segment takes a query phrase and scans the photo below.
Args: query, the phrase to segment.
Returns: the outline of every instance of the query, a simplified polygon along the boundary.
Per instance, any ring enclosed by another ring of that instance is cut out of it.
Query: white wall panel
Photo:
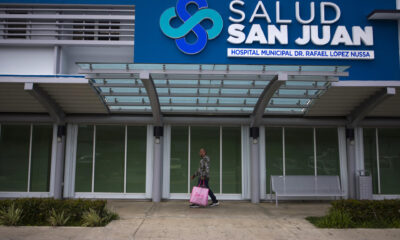
[[[54,47],[7,47],[0,47],[0,74],[32,75],[52,75],[54,68]]]
[[[133,56],[134,52],[133,47],[120,47],[116,46],[106,47],[90,47],[87,46],[83,47],[62,47],[61,72],[63,74],[74,74],[78,73],[79,69],[76,63],[79,62],[104,63],[133,63]]]

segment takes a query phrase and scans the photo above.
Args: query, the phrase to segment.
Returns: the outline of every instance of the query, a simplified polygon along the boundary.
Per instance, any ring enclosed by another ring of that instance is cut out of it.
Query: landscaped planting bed
[[[98,200],[94,201],[90,200],[61,200],[32,198],[30,199],[0,200],[0,225],[19,226],[87,226],[89,227],[104,226],[113,220],[118,219],[118,215],[106,208],[106,201]]]
[[[400,228],[400,200],[365,201],[351,200],[341,200],[332,202],[332,206],[326,216],[320,217],[309,217],[306,219],[317,227],[322,228]]]

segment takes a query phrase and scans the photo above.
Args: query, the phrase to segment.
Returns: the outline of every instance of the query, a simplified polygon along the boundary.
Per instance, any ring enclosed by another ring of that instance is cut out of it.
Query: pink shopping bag
[[[207,206],[208,202],[208,195],[209,189],[207,188],[200,187],[200,183],[199,186],[195,186],[193,187],[190,199],[190,203],[197,204],[201,206]]]

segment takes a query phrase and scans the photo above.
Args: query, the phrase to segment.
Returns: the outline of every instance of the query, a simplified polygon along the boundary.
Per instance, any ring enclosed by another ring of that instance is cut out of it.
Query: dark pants
[[[208,188],[209,189],[209,193],[208,193],[213,203],[218,202],[218,201],[215,196],[211,189],[210,188],[208,184],[208,179],[202,180],[200,179],[202,178],[199,178],[198,182],[198,186],[199,184],[201,188],[203,185],[203,180],[204,182],[204,187]]]

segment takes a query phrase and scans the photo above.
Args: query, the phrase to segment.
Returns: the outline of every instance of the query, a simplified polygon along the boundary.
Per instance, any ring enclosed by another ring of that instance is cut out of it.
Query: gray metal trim
[[[376,127],[383,128],[400,127],[400,118],[369,118],[362,120],[358,125],[358,126],[363,127]]]
[[[389,88],[389,87],[381,90],[377,92],[373,95],[367,99],[360,105],[355,108],[350,114],[348,117],[349,122],[348,127],[352,128],[358,125],[361,120],[363,119],[378,106],[382,103],[387,99],[395,95],[396,93],[396,89],[394,88]]]
[[[208,88],[223,89],[265,89],[265,86],[261,85],[248,85],[248,86],[229,84],[157,84],[156,88],[195,88],[193,89],[201,88],[205,88],[210,89]],[[143,88],[144,86],[140,84],[128,84],[122,83],[124,84],[115,83],[109,84],[95,83],[92,85],[96,87],[119,88]],[[286,90],[325,90],[328,88],[324,86],[302,86],[291,85],[287,86],[283,86],[279,89]],[[100,78],[102,77],[97,77]]]
[[[135,15],[110,15],[98,14],[94,15],[72,14],[65,15],[57,14],[0,14],[0,19],[24,19],[31,20],[35,19],[58,20],[135,20]]]
[[[47,114],[16,114],[10,113],[12,114],[4,113],[0,113],[0,122],[3,123],[28,123],[26,122],[33,123],[52,123],[53,119]]]
[[[148,70],[150,71],[128,69],[126,70],[104,69],[98,69],[94,70],[87,69],[89,70],[80,70],[79,73],[82,74],[86,74],[90,76],[89,74],[139,74],[144,72],[152,74],[161,74],[184,75],[226,75],[226,74],[238,76],[247,76],[251,75],[258,76],[256,75],[264,76],[268,75],[275,76],[281,73],[287,74],[289,76],[313,76],[336,77],[348,77],[350,73],[346,72],[316,71],[251,71],[229,70]],[[338,81],[335,79],[331,79],[331,81]],[[81,62],[77,64],[82,64]],[[93,76],[97,75],[92,75]]]
[[[140,78],[145,88],[149,98],[154,120],[155,125],[157,126],[161,126],[163,125],[162,114],[159,100],[154,82],[151,76],[150,77],[150,73],[149,73],[144,72],[140,73]]]
[[[171,97],[175,98],[184,97],[199,97],[222,98],[259,98],[260,94],[225,94],[221,93],[221,94],[216,93],[218,94],[208,93],[210,94],[202,93],[198,93],[194,94],[190,93],[175,93],[171,94],[167,93],[158,93],[159,98],[160,97]],[[272,97],[274,98],[291,99],[315,99],[319,98],[319,95],[302,95],[280,94],[276,94]],[[143,92],[141,93],[117,93],[113,92],[111,93],[105,92],[100,93],[101,96],[114,97],[130,97],[134,96],[138,97],[142,96],[143,97],[147,97],[147,94]]]
[[[52,46],[56,45],[69,46],[99,46],[97,47],[106,46],[134,46],[134,41],[118,41],[96,40],[39,40],[19,39],[15,39],[9,40],[5,39],[1,39],[0,42],[0,46]]]
[[[32,3],[0,3],[0,7],[30,7],[28,8],[35,7],[39,7],[43,8],[46,7],[50,7],[59,8],[64,11],[70,9],[65,9],[65,7],[72,8],[72,7],[76,7],[83,8],[89,7],[92,9],[85,9],[84,11],[92,10],[94,11],[107,10],[128,11],[124,9],[132,9],[133,12],[135,8],[135,5],[125,5],[95,4],[54,4]],[[71,10],[76,11],[76,8]],[[121,8],[122,9],[117,9],[117,8]],[[105,8],[107,9],[102,9]]]
[[[254,107],[254,104],[248,104],[244,103],[240,104],[239,103],[235,104],[219,103],[182,103],[176,102],[178,103],[171,102],[173,103],[161,103],[161,105],[159,106],[166,107],[240,107],[244,108],[249,107]],[[272,108],[306,108],[309,106],[305,104],[267,104],[269,105],[265,107]],[[149,106],[148,104],[140,102],[135,103],[129,102],[119,102],[115,103],[111,102],[106,104],[109,106]]]
[[[32,83],[25,83],[24,88],[24,90],[28,92],[30,94],[45,108],[46,108],[50,115],[54,120],[57,124],[64,124],[65,120],[65,114],[55,101],[43,90],[36,84]]]
[[[371,81],[344,81],[334,82],[330,85],[333,87],[378,87],[400,87],[400,81],[396,80],[390,81],[383,81],[373,80]]]
[[[79,124],[133,124],[154,124],[154,118],[150,116],[120,115],[67,115],[65,119],[66,123]],[[320,127],[343,126],[347,125],[347,120],[344,118],[312,118],[290,117],[271,117],[267,118],[263,118],[260,125],[271,126],[311,126]],[[170,116],[162,118],[165,124],[178,125],[221,125],[250,125],[251,120],[248,116],[238,117],[221,117],[189,116],[185,117],[175,116]],[[49,123],[53,122],[49,116],[44,114],[5,114],[0,114],[0,122],[5,123]],[[400,126],[400,119],[391,119],[368,119],[361,122],[361,125],[366,126],[383,126],[387,127],[392,126]]]
[[[164,107],[163,113],[167,115],[184,115],[189,117],[193,116],[204,115],[210,116],[208,115],[212,114],[215,116],[227,115],[230,116],[248,116],[251,114],[251,110],[246,110],[244,109],[235,111],[229,110],[220,109],[210,110],[195,109],[190,111],[184,110],[172,109],[164,109],[169,107]],[[285,116],[289,115],[292,116],[302,116],[304,113],[304,111],[276,111],[273,109],[267,109],[264,115]],[[112,113],[125,114],[144,114],[152,112],[150,106],[143,106],[147,109],[140,110],[114,109],[111,110]],[[219,106],[222,107],[224,106]]]
[[[81,124],[120,124],[124,123],[125,124],[153,124],[154,122],[154,118],[150,116],[135,116],[123,115],[125,116],[119,115],[71,115],[66,117],[66,122],[70,123]]]
[[[270,101],[278,89],[287,81],[288,77],[289,76],[285,73],[278,73],[274,78],[265,88],[258,101],[251,116],[251,126],[254,127],[258,127],[260,124],[263,117],[265,113],[265,110],[269,104]]]
[[[62,84],[88,84],[89,80],[84,78],[74,77],[39,77],[41,76],[35,77],[29,77],[19,76],[21,77],[15,76],[0,76],[0,83],[41,83]]]
[[[265,118],[261,121],[261,125],[270,126],[281,126],[306,127],[336,127],[345,126],[347,122],[348,121],[344,118]]]

